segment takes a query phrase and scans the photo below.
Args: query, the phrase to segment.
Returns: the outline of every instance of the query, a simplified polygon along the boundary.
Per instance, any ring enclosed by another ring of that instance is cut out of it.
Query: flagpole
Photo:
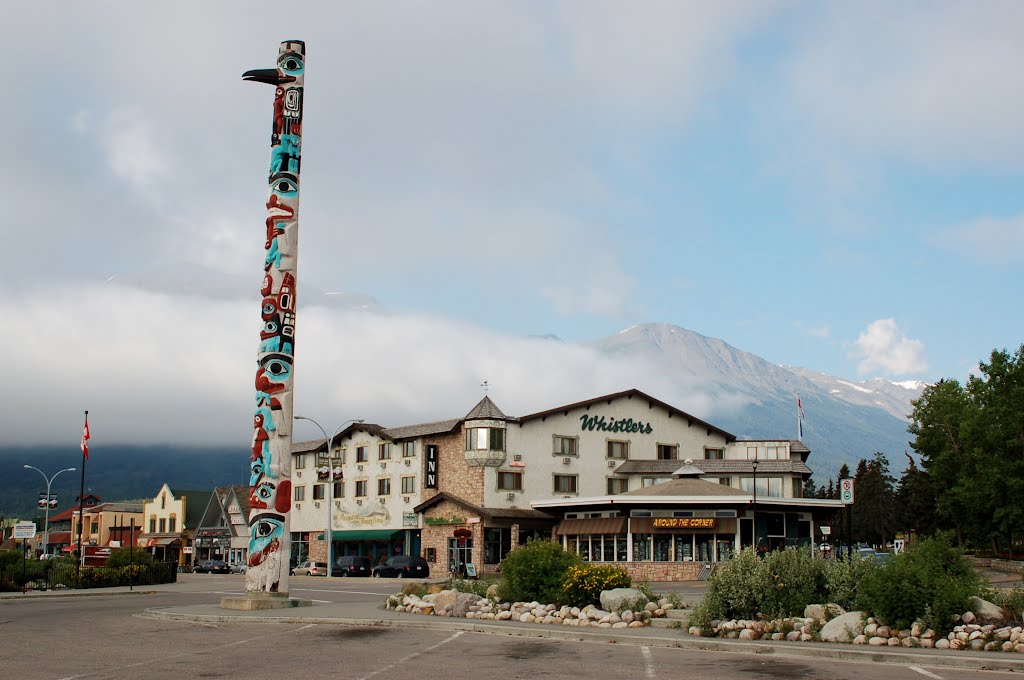
[[[80,584],[80,576],[82,567],[84,563],[84,555],[82,551],[82,533],[84,521],[84,498],[85,466],[88,456],[88,441],[89,437],[88,428],[88,410],[85,411],[85,423],[81,445],[82,451],[82,459],[79,507],[79,518],[77,542],[78,550],[78,563],[76,567],[76,584]]]

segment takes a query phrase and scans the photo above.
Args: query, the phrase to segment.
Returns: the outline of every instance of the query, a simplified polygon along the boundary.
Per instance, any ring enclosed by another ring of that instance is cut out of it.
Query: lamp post
[[[751,462],[753,473],[753,539],[755,554],[759,551],[757,524],[757,471],[759,463],[756,459]]]
[[[353,419],[345,421],[335,430],[334,434],[328,437],[323,427],[315,419],[295,414],[294,420],[305,420],[314,424],[324,436],[326,445],[326,454],[328,466],[328,470],[323,479],[325,488],[324,497],[327,508],[326,530],[324,535],[326,546],[326,559],[327,567],[326,578],[332,578],[333,562],[331,558],[332,546],[332,520],[333,482],[343,478],[343,472],[339,465],[336,471],[331,464],[331,443],[334,437],[346,426],[353,423],[362,423],[364,419]],[[318,469],[318,479],[320,474]]]
[[[26,469],[33,469],[40,473],[46,481],[46,507],[44,529],[44,554],[48,554],[48,549],[49,545],[48,538],[48,517],[50,506],[50,491],[53,480],[60,474],[64,472],[75,471],[75,467],[63,469],[57,472],[51,477],[47,478],[46,474],[38,468],[26,464],[22,467]]]

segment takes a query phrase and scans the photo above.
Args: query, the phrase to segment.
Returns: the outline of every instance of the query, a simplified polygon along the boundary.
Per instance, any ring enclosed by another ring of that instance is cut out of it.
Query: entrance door
[[[465,575],[466,571],[465,564],[472,562],[472,550],[473,538],[448,538],[448,567],[449,573]]]

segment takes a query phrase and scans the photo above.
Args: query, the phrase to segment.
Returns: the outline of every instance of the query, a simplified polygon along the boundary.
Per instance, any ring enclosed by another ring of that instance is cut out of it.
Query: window
[[[306,465],[306,454],[296,454],[295,459],[295,469],[305,469]]]
[[[642,487],[648,487],[657,484],[669,481],[671,480],[671,477],[643,477],[642,480]]]
[[[607,493],[610,495],[614,495],[623,493],[629,490],[628,479],[624,478],[616,478],[612,477],[607,479]]]
[[[772,497],[782,497],[783,482],[781,477],[766,477],[758,476],[757,481],[757,494],[761,496]],[[743,477],[741,480],[741,489],[746,492],[751,493],[753,489],[753,477]]]
[[[731,486],[731,478],[729,477],[722,477],[718,479],[718,483],[721,485],[727,486]]]
[[[166,494],[162,494],[161,497],[161,509],[165,509],[166,507]]]
[[[169,532],[176,532],[177,529],[176,524],[176,517],[170,517],[169,520]]]
[[[166,533],[166,518],[159,518],[159,533]],[[92,532],[95,533],[96,529],[92,529]]]
[[[724,453],[723,449],[717,448],[705,448],[704,453],[704,460],[722,460],[724,457]]]
[[[379,460],[390,460],[392,456],[390,443],[381,443],[379,446]]]
[[[333,498],[344,498],[344,481],[333,482]]]
[[[520,472],[504,471],[498,471],[497,477],[498,490],[515,491],[522,491],[523,487],[523,474]]]
[[[466,430],[466,451],[480,450],[505,451],[505,430],[502,428],[470,428]]]
[[[563,494],[573,494],[577,493],[577,487],[578,475],[563,475],[555,474],[553,488],[554,493]]]
[[[657,447],[657,458],[660,460],[675,460],[678,456],[678,445],[658,444]]]
[[[402,443],[402,455],[406,458],[415,456],[415,441],[408,441]]]
[[[94,521],[90,523],[90,534],[99,534],[99,525],[98,521]],[[163,524],[165,519],[160,519],[162,532],[164,528]]]
[[[757,446],[747,446],[746,449],[747,459],[752,460],[757,459]]]
[[[149,523],[149,533],[156,533],[156,519],[154,518],[150,518]]]
[[[553,454],[557,456],[577,456],[577,448],[578,438],[558,435],[553,435]]]
[[[416,478],[413,476],[401,477],[401,490],[402,494],[411,494],[415,493],[416,487]]]
[[[343,465],[346,461],[347,453],[347,448],[343,447],[339,447],[341,448],[336,448],[333,454],[334,458],[338,463]]]
[[[297,502],[305,501],[305,486],[295,486],[293,490],[293,500]]]
[[[378,485],[377,488],[377,496],[389,496],[391,492],[391,478],[381,478],[377,480]]]
[[[324,500],[325,494],[326,484],[314,484],[313,487],[313,500]]]
[[[607,441],[607,458],[614,459],[628,459],[629,441]]]
[[[368,462],[368,447],[364,446],[356,447],[356,462],[359,463]]]
[[[367,497],[367,480],[360,480],[355,482],[355,497]]]
[[[488,528],[484,530],[484,564],[499,564],[504,557],[511,551],[511,528]]]
[[[425,549],[425,560],[432,563],[436,561],[436,548],[429,547]]]

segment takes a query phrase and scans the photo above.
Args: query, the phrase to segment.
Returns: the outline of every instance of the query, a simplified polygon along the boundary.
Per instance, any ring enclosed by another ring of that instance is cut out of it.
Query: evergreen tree
[[[812,498],[816,497],[817,489],[812,477],[808,477],[804,482],[802,492],[802,496],[805,498]]]

